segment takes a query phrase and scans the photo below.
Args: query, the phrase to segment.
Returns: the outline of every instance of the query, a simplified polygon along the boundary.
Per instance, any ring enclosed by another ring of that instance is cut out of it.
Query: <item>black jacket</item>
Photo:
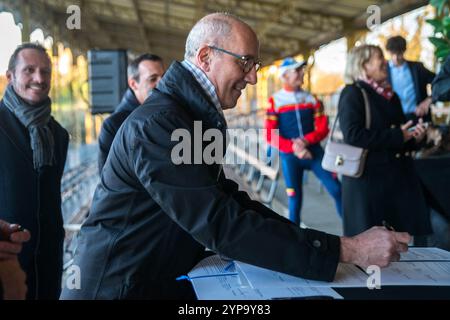
[[[1,100],[0,110],[0,218],[9,222],[20,224],[31,232],[31,240],[23,245],[23,249],[19,255],[19,261],[27,276],[28,299],[58,299],[61,289],[64,232],[61,208],[61,179],[66,158],[68,143],[68,133],[52,118],[49,125],[55,140],[55,148],[56,166],[46,167],[39,174],[33,167],[32,153],[30,142],[29,132],[19,121],[4,105]]]
[[[370,106],[371,124],[369,130],[365,129],[365,119],[364,102],[361,90],[355,84],[346,86],[342,91],[339,102],[339,119],[345,142],[351,145],[368,149],[368,155],[363,175],[359,178],[343,177],[342,185],[344,220],[344,235],[352,236],[368,229],[373,226],[382,225],[382,221],[386,220],[398,231],[405,231],[415,235],[421,235],[431,233],[428,211],[411,155],[416,147],[414,140],[403,143],[403,136],[400,126],[405,120],[397,94],[389,101],[374,91],[370,86],[363,82],[357,82],[367,92]]]
[[[432,93],[433,101],[450,101],[450,54],[446,60],[442,67],[442,68],[434,80],[432,84]]]
[[[174,129],[184,129],[193,134],[195,120],[202,121],[203,129],[214,128],[225,129],[223,119],[194,78],[180,63],[175,62],[169,69],[150,98],[130,116],[119,130],[102,173],[101,181],[95,193],[91,211],[81,230],[79,242],[74,262],[81,267],[81,290],[63,290],[62,299],[181,298],[186,293],[179,289],[183,284],[175,281],[176,277],[186,274],[204,255],[205,246],[228,257],[275,270],[312,279],[332,280],[338,263],[340,242],[338,237],[312,230],[303,230],[259,203],[250,200],[247,194],[238,191],[237,185],[224,177],[220,165],[192,164],[174,165],[171,159],[171,150],[179,142],[170,140]]]
[[[433,79],[434,79],[435,75],[432,71],[428,70],[421,62],[405,61],[411,73],[414,84],[414,86],[416,97],[416,106],[420,104],[424,100],[428,97],[427,90],[427,85],[432,83]],[[391,69],[388,65],[388,79],[390,83],[392,83],[391,74]],[[431,121],[431,112],[430,112],[424,117],[425,121]]]
[[[140,105],[132,90],[128,88],[123,97],[120,103],[116,108],[113,114],[104,121],[100,132],[98,140],[99,147],[98,164],[100,174],[101,173],[112,144],[114,138],[118,130],[122,124],[129,115],[133,111]]]

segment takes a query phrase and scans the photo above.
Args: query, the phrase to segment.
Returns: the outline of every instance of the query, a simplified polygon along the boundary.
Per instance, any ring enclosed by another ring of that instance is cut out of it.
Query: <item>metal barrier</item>
[[[231,163],[236,172],[250,187],[253,192],[262,202],[271,207],[278,186],[279,168],[279,157],[275,154],[269,159],[267,156],[267,150],[268,146],[263,136],[252,139],[245,137],[238,137],[239,141],[238,145],[228,145],[227,154],[231,153],[234,157],[239,159],[238,163]],[[227,114],[227,121],[229,128],[250,129],[262,129],[264,125],[265,110],[255,110],[245,114]],[[259,151],[257,156],[248,152],[248,150],[255,150]]]
[[[262,109],[254,110],[247,113],[228,112],[227,121],[229,128],[237,128],[246,130],[249,129],[260,129],[264,128],[264,121],[266,113],[266,110]],[[246,183],[250,184],[254,177],[258,175],[259,170],[258,167],[250,166],[247,162],[237,166],[237,173],[242,176]],[[261,175],[255,188],[254,191],[259,194],[261,190],[264,192],[263,186],[266,178],[270,179],[270,175],[266,176]],[[268,199],[263,198],[260,200],[267,202],[263,200],[269,200],[275,194],[277,186],[277,182],[272,183],[269,188]],[[306,185],[309,179],[309,171],[305,170],[303,177],[303,184]],[[280,167],[278,150],[271,161],[275,161],[278,169]],[[262,143],[260,141],[257,147],[266,149],[269,147],[266,142]],[[336,139],[342,139],[342,132],[336,129],[335,136]],[[324,188],[323,184],[319,182],[318,193],[323,194],[324,192]],[[328,105],[327,109],[330,111],[335,112],[336,106],[330,107],[330,101],[326,104]],[[334,121],[335,114],[329,115]],[[245,150],[249,148],[248,144],[245,144]],[[228,152],[234,152],[234,150],[228,149]],[[322,140],[323,147],[326,140]],[[334,93],[331,97],[337,96]],[[246,151],[241,149],[241,153]],[[277,171],[277,180],[279,175]],[[269,159],[265,160],[269,163]],[[244,173],[248,170],[247,174]]]
[[[62,205],[62,211],[64,222],[64,227],[66,234],[64,248],[64,271],[71,265],[76,245],[76,241],[74,241],[83,221],[87,216],[91,203],[94,190],[98,182],[98,170],[96,161],[88,161],[65,171],[61,183]]]
[[[86,207],[90,206],[91,199],[93,191],[98,181],[97,166],[95,162],[87,162],[66,171],[63,176],[61,184],[62,204],[62,209],[64,221],[66,223],[73,223],[73,220],[82,213],[86,213]]]

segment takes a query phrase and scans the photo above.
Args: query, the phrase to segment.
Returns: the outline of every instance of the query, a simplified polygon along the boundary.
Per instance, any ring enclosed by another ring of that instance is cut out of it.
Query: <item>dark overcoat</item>
[[[20,264],[26,273],[28,290],[27,299],[57,299],[61,290],[61,277],[62,273],[64,233],[61,206],[61,182],[68,146],[68,133],[52,117],[49,125],[55,140],[55,150],[56,166],[45,166],[40,172],[34,169],[29,132],[1,101],[0,106],[0,218],[11,223],[18,223],[31,232],[31,240],[25,243],[19,257]]]
[[[338,105],[340,126],[342,130],[345,142],[351,145],[368,149],[368,156],[363,174],[360,178],[344,177],[342,182],[343,192],[344,234],[350,236],[355,235],[376,225],[382,225],[382,221],[386,219],[397,231],[405,231],[415,235],[422,235],[431,233],[431,229],[428,209],[412,159],[416,145],[414,139],[404,143],[403,134],[399,126],[406,121],[399,100],[395,93],[392,99],[388,100],[376,92],[367,83],[359,81],[358,84],[367,92],[370,108],[371,124],[369,130],[365,129],[365,111],[362,91],[356,84],[348,85],[342,91]]]

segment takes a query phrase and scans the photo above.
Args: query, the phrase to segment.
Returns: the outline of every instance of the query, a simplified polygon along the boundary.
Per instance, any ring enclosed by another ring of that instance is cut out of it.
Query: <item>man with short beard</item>
[[[61,288],[64,231],[61,210],[61,198],[60,187],[68,146],[68,133],[51,117],[51,101],[48,95],[51,81],[51,63],[45,49],[38,44],[24,43],[16,48],[10,59],[7,72],[8,85],[0,104],[0,219],[16,222],[31,232],[31,238],[19,255],[19,262],[27,277],[27,299],[58,299]]]

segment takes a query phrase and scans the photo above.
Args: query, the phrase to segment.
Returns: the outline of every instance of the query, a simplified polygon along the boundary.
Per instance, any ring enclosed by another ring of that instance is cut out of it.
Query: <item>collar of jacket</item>
[[[201,120],[203,123],[203,128],[216,128],[222,131],[226,130],[226,124],[224,119],[200,85],[190,72],[184,68],[180,62],[175,61],[171,65],[157,86],[156,90],[168,95],[169,95],[179,103],[182,107],[187,109],[188,113],[192,115],[195,120]]]
[[[133,91],[129,88],[128,88],[123,96],[122,100],[121,101],[116,110],[116,112],[121,111],[126,111],[131,112],[135,109],[140,105]]]

